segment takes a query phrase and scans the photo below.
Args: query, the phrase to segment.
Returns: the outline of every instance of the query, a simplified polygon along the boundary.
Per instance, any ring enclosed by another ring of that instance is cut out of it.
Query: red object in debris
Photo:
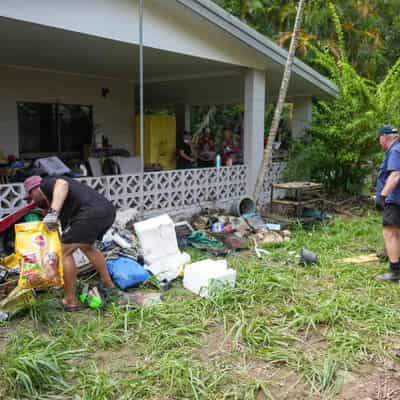
[[[31,203],[16,211],[12,213],[0,220],[0,233],[4,232],[26,215],[33,209],[37,206],[35,202],[31,202]]]
[[[232,224],[226,224],[224,227],[224,231],[225,233],[229,233],[233,232],[234,229]]]

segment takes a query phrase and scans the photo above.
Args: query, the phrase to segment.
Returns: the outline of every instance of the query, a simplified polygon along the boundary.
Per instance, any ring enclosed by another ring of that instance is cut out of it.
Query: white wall
[[[145,46],[232,64],[263,69],[265,65],[265,58],[212,24],[172,0],[146,0],[144,16],[144,42]],[[37,0],[33,1],[21,0],[1,0],[0,16],[54,27],[133,44],[138,44],[138,0]]]
[[[312,101],[311,97],[300,97],[295,99],[294,104],[293,116],[291,122],[292,136],[297,139],[301,138],[306,132],[310,127],[312,123]]]
[[[0,148],[9,154],[18,154],[19,147],[18,138],[17,101],[43,102],[92,105],[94,122],[100,124],[104,134],[108,136],[114,148],[124,148],[132,152],[134,144],[134,89],[132,84],[119,81],[110,81],[56,73],[36,71],[0,66]],[[101,90],[104,86],[110,89],[109,95],[104,99],[101,95]]]

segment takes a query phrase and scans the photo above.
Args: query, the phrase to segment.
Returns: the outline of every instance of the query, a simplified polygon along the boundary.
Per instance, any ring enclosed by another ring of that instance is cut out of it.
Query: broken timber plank
[[[368,255],[363,255],[352,257],[346,258],[339,260],[339,262],[344,263],[361,264],[373,262],[379,262],[380,260],[380,258],[375,254],[370,254]]]

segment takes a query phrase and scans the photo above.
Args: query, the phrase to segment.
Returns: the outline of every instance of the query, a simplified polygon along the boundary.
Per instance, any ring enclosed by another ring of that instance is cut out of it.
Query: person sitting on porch
[[[48,210],[43,222],[49,230],[57,230],[61,221],[62,233],[61,237],[64,274],[64,297],[60,305],[67,311],[74,311],[79,309],[76,293],[77,272],[73,254],[78,248],[82,251],[97,270],[104,285],[104,295],[108,296],[116,294],[116,289],[107,270],[103,254],[94,246],[96,240],[101,240],[103,236],[113,224],[116,214],[116,209],[106,198],[91,188],[73,179],[64,176],[56,177],[49,177],[32,176],[24,181],[25,190],[29,198],[36,202],[41,207]]]
[[[214,166],[215,162],[216,153],[215,144],[214,140],[213,140],[209,129],[205,129],[202,134],[199,140],[198,144],[199,148],[198,152],[199,166],[201,168],[209,168]]]
[[[224,140],[223,141],[222,148],[223,162],[225,166],[231,167],[234,163],[236,161],[236,157],[238,156],[240,152],[240,148],[235,144],[232,130],[230,128],[226,127],[223,131],[223,136]]]
[[[192,147],[192,141],[190,133],[185,131],[181,137],[178,143],[177,155],[178,157],[178,169],[189,169],[195,167],[196,159],[193,154]]]

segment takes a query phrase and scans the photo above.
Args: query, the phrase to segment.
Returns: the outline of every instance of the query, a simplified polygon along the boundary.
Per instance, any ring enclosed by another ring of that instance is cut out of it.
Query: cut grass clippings
[[[304,392],[299,398],[335,398],[343,383],[343,376],[350,371],[356,372],[362,364],[379,364],[392,357],[394,350],[399,348],[400,315],[398,311],[399,286],[375,282],[373,276],[387,267],[378,263],[358,265],[338,263],[339,259],[368,253],[383,246],[379,216],[372,214],[367,217],[355,219],[335,219],[328,224],[304,230],[299,227],[293,233],[293,239],[279,247],[266,247],[273,254],[260,260],[250,253],[228,258],[229,264],[238,271],[236,288],[221,292],[210,300],[194,296],[177,283],[165,295],[164,304],[146,309],[111,306],[104,315],[93,311],[66,315],[52,309],[48,299],[52,295],[40,296],[32,313],[24,318],[34,322],[29,331],[21,330],[14,321],[13,338],[2,344],[0,385],[10,398],[117,399],[253,399],[262,398],[271,399],[296,398],[295,390],[300,384]],[[298,254],[302,246],[318,254],[320,264],[308,267],[299,266]],[[293,377],[293,383],[286,387],[285,380],[279,383],[280,372]],[[253,364],[264,367],[253,368]]]

